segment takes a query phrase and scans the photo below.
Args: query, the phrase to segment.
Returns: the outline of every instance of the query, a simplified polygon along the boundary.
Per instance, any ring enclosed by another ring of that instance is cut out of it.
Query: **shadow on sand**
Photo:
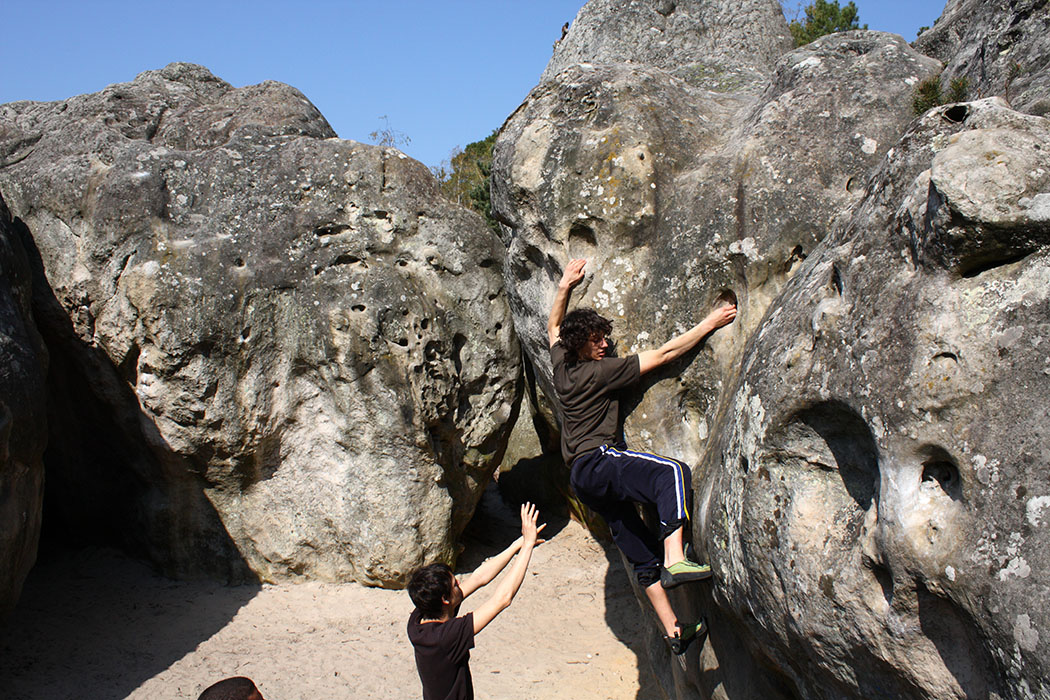
[[[26,225],[17,218],[13,224],[33,270],[33,315],[50,354],[47,387],[49,445],[44,455],[46,482],[38,560],[23,586],[21,597],[9,618],[0,621],[0,696],[6,700],[47,700],[82,697],[86,681],[107,686],[106,698],[122,698],[219,631],[261,589],[203,490],[204,482],[185,459],[174,452],[139,405],[130,377],[137,354],[132,352],[127,366],[118,367],[99,349],[82,340],[45,277],[42,258]],[[154,574],[147,564],[131,559],[111,546],[151,559],[168,573],[218,578],[247,585],[232,587],[217,582],[179,583]]]
[[[260,589],[259,584],[229,586],[216,582],[176,582],[157,575],[146,565],[111,549],[92,548],[52,553],[37,564],[28,577],[20,602],[0,628],[0,695],[7,700],[50,700],[83,697],[83,684],[108,687],[107,698],[125,698],[148,679],[165,670],[223,628]]]

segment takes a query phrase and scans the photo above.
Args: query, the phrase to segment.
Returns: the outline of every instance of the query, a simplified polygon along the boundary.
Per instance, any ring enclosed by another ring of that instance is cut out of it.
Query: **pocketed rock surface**
[[[426,167],[395,150],[340,140],[302,93],[275,82],[235,89],[197,65],[174,64],[96,93],[54,103],[17,102],[0,106],[0,189],[36,243],[51,294],[38,309],[55,363],[50,392],[49,494],[59,538],[122,542],[178,575],[217,574],[233,580],[304,578],[397,586],[421,562],[453,557],[454,543],[499,460],[517,403],[520,365],[493,237],[479,217],[444,200]]]
[[[917,118],[911,103],[917,86],[949,65],[952,75],[981,68],[976,94],[999,95],[992,45],[1029,58],[1033,71],[1011,88],[1010,103],[1031,105],[1046,64],[1039,56],[1045,10],[1040,3],[951,3],[930,36],[952,37],[931,58],[894,35],[859,30],[827,36],[764,62],[748,56],[762,80],[731,86],[678,70],[694,56],[688,40],[671,59],[614,30],[662,7],[669,26],[677,12],[732,33],[717,3],[610,4],[594,0],[576,21],[608,27],[557,52],[542,80],[504,125],[495,148],[493,198],[508,256],[506,280],[517,329],[541,391],[552,397],[544,321],[567,260],[588,257],[587,277],[573,293],[572,305],[591,306],[612,319],[620,354],[653,348],[702,320],[722,290],[734,291],[740,316],[677,365],[648,375],[627,409],[626,434],[631,447],[673,455],[694,464],[694,537],[715,571],[713,587],[684,587],[671,595],[679,616],[705,611],[717,633],[678,666],[652,627],[647,642],[661,689],[675,698],[1038,698],[1050,693],[1047,647],[1047,498],[1050,309],[1046,304],[1050,132],[1044,119],[1013,110],[1001,97],[939,107]],[[985,46],[983,64],[966,52]]]

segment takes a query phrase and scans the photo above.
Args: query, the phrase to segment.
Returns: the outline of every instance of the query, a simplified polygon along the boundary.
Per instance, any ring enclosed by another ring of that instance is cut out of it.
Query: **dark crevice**
[[[871,568],[872,573],[881,587],[882,592],[887,604],[892,605],[894,594],[894,586],[892,574],[888,569],[881,565],[872,563]]]
[[[453,349],[452,356],[457,374],[462,374],[462,351],[467,342],[467,338],[463,335],[459,333],[456,333],[453,338]]]
[[[967,263],[959,265],[959,272],[963,278],[974,278],[993,269],[1015,263],[1022,260],[1029,255],[1032,251],[1026,250],[1015,255],[1000,258],[968,261]]]
[[[328,224],[317,228],[314,230],[314,234],[319,237],[324,237],[338,234],[351,229],[350,226],[342,224]]]
[[[837,265],[833,265],[832,270],[831,278],[830,282],[839,296],[842,296],[844,291],[844,284],[841,273]]]

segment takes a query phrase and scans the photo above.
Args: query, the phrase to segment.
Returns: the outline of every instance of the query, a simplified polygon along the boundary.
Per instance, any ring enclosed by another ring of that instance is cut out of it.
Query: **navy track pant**
[[[570,482],[579,499],[605,519],[616,544],[633,566],[639,582],[644,588],[658,580],[663,551],[661,540],[688,520],[688,509],[691,498],[691,474],[688,466],[674,459],[649,453],[630,451],[623,444],[615,446],[604,445],[576,458],[571,468]],[[638,513],[634,503],[655,505],[661,525],[661,538],[657,538],[645,524]]]

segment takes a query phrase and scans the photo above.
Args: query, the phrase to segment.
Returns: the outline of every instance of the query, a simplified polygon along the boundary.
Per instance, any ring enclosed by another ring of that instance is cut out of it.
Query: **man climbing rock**
[[[616,544],[632,564],[638,579],[662,624],[668,642],[674,654],[682,654],[694,638],[703,632],[703,620],[687,624],[677,621],[665,589],[711,576],[710,567],[685,558],[683,539],[691,494],[690,467],[672,458],[627,449],[619,427],[619,392],[636,384],[643,375],[682,356],[712,332],[733,321],[738,310],[730,301],[713,310],[699,324],[656,349],[622,358],[606,356],[612,323],[591,309],[577,309],[566,315],[571,290],[584,278],[585,259],[574,259],[569,262],[561,278],[547,324],[555,388],[562,413],[562,454],[571,469],[570,482],[579,499],[606,520]],[[640,518],[634,503],[655,505],[660,522],[662,545]]]

